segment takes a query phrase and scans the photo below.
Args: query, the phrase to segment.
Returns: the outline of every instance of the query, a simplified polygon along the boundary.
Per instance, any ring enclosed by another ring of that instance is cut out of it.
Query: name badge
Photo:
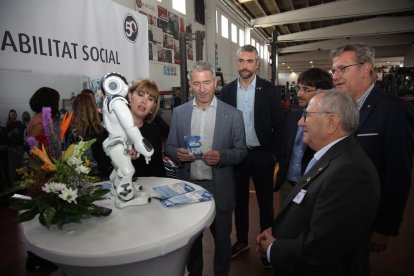
[[[303,189],[301,189],[301,191],[297,194],[293,200],[293,202],[298,203],[296,204],[300,204],[302,201],[307,191]]]

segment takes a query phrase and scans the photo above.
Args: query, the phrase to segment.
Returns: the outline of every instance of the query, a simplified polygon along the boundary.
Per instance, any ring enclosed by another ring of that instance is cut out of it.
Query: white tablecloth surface
[[[60,231],[55,225],[48,230],[38,222],[37,218],[31,221],[23,223],[23,229],[27,244],[27,249],[44,258],[56,263],[73,266],[111,266],[139,262],[162,256],[187,245],[192,238],[201,232],[211,224],[214,218],[215,210],[214,200],[201,203],[194,203],[176,207],[164,208],[158,200],[154,199],[147,205],[127,207],[123,209],[114,208],[113,198],[108,194],[109,199],[99,202],[100,205],[111,208],[113,213],[106,217],[90,218],[83,220],[81,224],[75,223],[65,224]],[[173,183],[180,180],[167,178],[141,177],[137,182],[144,186],[144,191],[152,191],[152,187]],[[196,189],[201,187],[192,184]]]

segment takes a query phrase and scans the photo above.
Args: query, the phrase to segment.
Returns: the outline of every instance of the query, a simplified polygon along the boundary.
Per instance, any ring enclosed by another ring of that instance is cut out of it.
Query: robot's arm
[[[151,144],[148,140],[143,137],[138,127],[137,128],[134,124],[133,118],[128,107],[125,103],[125,98],[115,98],[111,100],[110,107],[110,111],[115,113],[117,117],[120,124],[125,131],[129,139],[133,144],[136,151],[141,154],[145,157],[147,164],[151,160],[151,156],[153,156],[154,150]]]

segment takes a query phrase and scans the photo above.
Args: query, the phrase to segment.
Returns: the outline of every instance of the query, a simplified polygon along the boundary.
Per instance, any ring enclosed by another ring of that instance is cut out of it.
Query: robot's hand
[[[134,144],[134,146],[135,150],[139,153],[137,154],[142,154],[145,158],[147,165],[151,159],[152,154],[153,156],[154,150],[154,149],[152,145],[147,138],[143,138]]]

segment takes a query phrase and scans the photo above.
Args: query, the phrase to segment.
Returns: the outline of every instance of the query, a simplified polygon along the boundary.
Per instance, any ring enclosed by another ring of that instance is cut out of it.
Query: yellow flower
[[[47,171],[56,171],[56,165],[52,162],[48,156],[45,148],[43,144],[42,145],[42,150],[41,150],[37,147],[33,147],[31,151],[34,154],[40,158],[44,163],[42,167],[42,169],[43,169]]]
[[[62,157],[62,161],[66,161],[73,153],[75,148],[75,145],[73,144],[71,144],[67,149]]]

